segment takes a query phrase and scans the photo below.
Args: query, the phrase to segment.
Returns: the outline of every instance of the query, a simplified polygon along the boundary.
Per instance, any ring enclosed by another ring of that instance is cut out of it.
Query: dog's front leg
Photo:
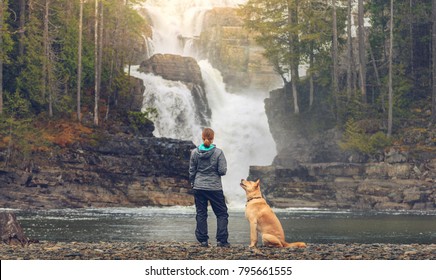
[[[257,222],[253,221],[255,222],[250,222],[250,246],[248,247],[253,248],[253,247],[256,248],[257,246],[258,237],[257,230]]]

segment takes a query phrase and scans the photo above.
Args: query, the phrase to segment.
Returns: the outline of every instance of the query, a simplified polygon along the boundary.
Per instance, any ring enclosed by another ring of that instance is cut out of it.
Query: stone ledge
[[[299,172],[294,169],[287,169],[282,167],[268,166],[264,167],[258,166],[250,167],[250,180],[260,178],[262,192],[271,205],[278,208],[299,207],[311,207],[352,209],[401,210],[436,210],[436,185],[426,180],[412,179],[385,178],[384,172],[377,178],[368,178],[355,176],[349,177],[356,169],[356,164],[335,164],[311,164],[310,167],[317,166],[306,173],[301,171],[301,166],[297,168]],[[325,167],[334,169],[334,175],[325,175]],[[315,170],[319,170],[323,176],[313,176]],[[298,178],[297,174],[312,174]],[[351,172],[345,169],[350,165]],[[343,173],[338,172],[342,167]]]

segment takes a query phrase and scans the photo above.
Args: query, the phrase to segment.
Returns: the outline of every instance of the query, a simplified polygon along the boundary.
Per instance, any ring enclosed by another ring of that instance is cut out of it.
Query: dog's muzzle
[[[247,187],[243,182],[244,179],[241,179],[240,186],[245,189]]]

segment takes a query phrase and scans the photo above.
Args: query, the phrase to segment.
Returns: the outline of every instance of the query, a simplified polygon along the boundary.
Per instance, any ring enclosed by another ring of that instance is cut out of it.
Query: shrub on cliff
[[[139,134],[141,135],[143,134],[150,130],[150,128],[152,132],[154,130],[154,126],[153,121],[157,116],[158,114],[157,109],[153,108],[148,108],[147,110],[143,112],[129,111],[128,114],[128,118],[129,126],[133,129],[135,134]]]
[[[343,139],[339,145],[343,150],[350,150],[358,152],[367,155],[373,155],[391,145],[392,145],[392,139],[388,138],[383,132],[379,131],[375,133],[367,133],[358,123],[351,119],[347,121],[345,128]]]

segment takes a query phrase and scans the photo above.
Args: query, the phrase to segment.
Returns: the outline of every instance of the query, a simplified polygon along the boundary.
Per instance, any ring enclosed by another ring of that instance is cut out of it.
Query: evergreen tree
[[[9,62],[9,54],[12,49],[13,45],[11,39],[7,22],[6,22],[9,16],[8,9],[7,10],[8,4],[8,0],[0,0],[0,115],[4,114],[3,113],[4,101],[4,80],[3,76],[4,64]]]
[[[18,77],[17,78],[17,94],[28,101],[31,106],[29,109],[35,113],[39,113],[43,111],[46,104],[46,99],[45,92],[43,71],[44,57],[43,33],[40,31],[44,29],[43,22],[39,19],[43,18],[43,13],[39,5],[35,5],[32,1],[29,5],[29,15],[28,20],[25,26],[25,34],[23,40],[23,44],[24,52],[22,56],[18,57],[19,62],[22,67]]]
[[[333,63],[331,52],[333,33],[333,9],[326,1],[318,0],[281,1],[277,0],[262,1],[258,0],[251,0],[241,7],[240,13],[247,28],[255,32],[256,42],[263,47],[265,56],[272,64],[276,72],[281,76],[286,90],[292,88],[294,112],[298,113],[300,109],[299,103],[298,90],[299,79],[298,68],[304,64],[309,66],[307,73],[310,85],[309,96],[309,108],[314,103],[314,77],[317,76],[318,82],[324,86],[332,84],[331,70]],[[342,8],[338,8],[338,20],[337,25],[338,37],[342,36],[345,24]],[[324,75],[328,75],[327,79]]]
[[[295,114],[299,114],[298,93],[297,86],[299,78],[298,69],[301,60],[300,53],[300,40],[298,36],[299,29],[298,24],[298,1],[290,0],[286,1],[274,0],[263,1],[257,0],[249,0],[246,4],[242,6],[240,13],[244,20],[246,27],[256,32],[255,39],[265,50],[264,54],[272,64],[276,72],[281,76],[286,89],[291,85],[293,98],[292,102]]]
[[[301,1],[300,31],[300,35],[302,62],[309,66],[307,70],[307,75],[309,79],[309,83],[310,87],[309,92],[309,106],[312,106],[314,101],[314,78],[322,76],[323,69],[329,69],[331,64],[330,53],[330,48],[332,36],[332,14],[327,2],[321,0]],[[329,60],[325,60],[328,56]]]
[[[385,118],[385,98],[389,92],[389,73],[392,75],[392,120],[402,121],[402,119],[412,117],[410,108],[422,100],[428,99],[430,90],[431,52],[431,0],[396,0],[394,6],[393,24],[392,68],[389,72],[390,34],[390,2],[378,0],[372,0],[367,5],[370,17],[369,38],[371,57],[374,66],[372,70],[368,67],[368,87],[371,91],[373,96],[367,100],[372,103],[369,114],[380,113],[378,118]]]

